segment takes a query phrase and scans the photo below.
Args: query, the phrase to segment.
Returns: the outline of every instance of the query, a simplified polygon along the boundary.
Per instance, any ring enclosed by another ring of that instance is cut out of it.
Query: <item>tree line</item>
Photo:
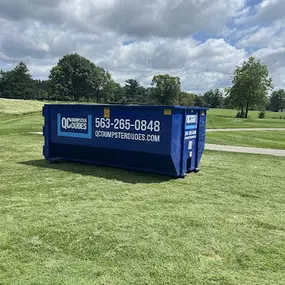
[[[247,117],[249,109],[266,109],[274,111],[283,111],[285,108],[285,92],[283,89],[275,91],[268,98],[268,92],[273,88],[272,83],[272,79],[269,77],[267,67],[252,57],[240,67],[237,67],[232,77],[232,87],[228,88],[223,92],[219,89],[212,89],[202,94],[195,94],[187,92],[182,92],[181,87],[180,78],[166,74],[155,75],[152,79],[150,87],[144,87],[136,79],[128,79],[123,86],[114,81],[111,74],[103,68],[96,65],[88,59],[75,53],[63,56],[51,70],[47,80],[37,80],[33,79],[26,64],[22,61],[11,70],[8,71],[0,70],[0,97],[13,99],[65,101],[86,102],[117,104],[137,104],[160,105],[203,106],[214,108],[237,108],[241,117]]]

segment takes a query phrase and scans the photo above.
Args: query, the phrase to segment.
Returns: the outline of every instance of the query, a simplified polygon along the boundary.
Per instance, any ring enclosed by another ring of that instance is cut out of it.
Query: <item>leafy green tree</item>
[[[271,96],[270,97],[270,110],[276,112],[281,111],[282,113],[285,108],[285,93],[284,89],[280,89],[280,90],[272,92]]]
[[[96,94],[96,98],[97,102],[102,103],[113,103],[115,100],[115,95],[117,91],[118,85],[112,78],[110,73],[108,72],[106,72],[104,77],[103,78],[101,87],[99,91],[97,89]]]
[[[149,87],[145,88],[145,90],[144,101],[142,103],[149,105],[157,105],[158,103],[156,96],[156,88],[154,87]]]
[[[199,107],[203,107],[205,104],[203,98],[203,96],[199,95],[195,95],[194,102],[194,106]]]
[[[203,98],[204,102],[208,107],[215,108],[222,108],[223,106],[223,95],[221,91],[219,89],[215,89],[215,90],[212,89],[204,93]]]
[[[50,79],[49,88],[49,92],[54,99],[61,100],[73,100],[77,101],[84,100],[96,100],[96,102],[101,102],[104,100],[110,100],[105,98],[109,92],[105,91],[112,88],[113,82],[111,75],[102,68],[97,66],[89,60],[75,53],[66,55],[58,61],[58,64],[52,68],[49,78]]]
[[[126,95],[125,96],[125,91],[124,87],[122,87],[119,83],[115,83],[114,88],[114,96],[113,103],[122,104],[127,104],[128,101]]]
[[[243,112],[246,119],[248,115],[249,108],[260,108],[266,106],[267,92],[273,88],[272,80],[269,76],[268,70],[266,65],[262,65],[259,60],[257,61],[251,56],[248,61],[244,62],[241,67],[237,67],[232,77],[231,77],[233,85],[232,87],[227,89],[227,91],[230,97],[231,104],[239,109],[243,115]]]
[[[48,85],[49,81],[47,80],[34,80],[35,88],[35,99],[42,100],[48,100],[50,99],[47,91],[48,89]]]
[[[230,96],[226,96],[224,99],[224,103],[223,103],[225,108],[230,109],[235,108],[232,103],[231,100]]]
[[[195,101],[195,94],[185,92],[181,92],[180,94],[179,101],[179,105],[184,106],[193,106]]]
[[[165,105],[178,105],[179,103],[179,98],[181,91],[180,77],[174,77],[167,74],[164,75],[155,75],[152,80],[152,86],[155,86],[154,93],[154,97],[158,104]]]

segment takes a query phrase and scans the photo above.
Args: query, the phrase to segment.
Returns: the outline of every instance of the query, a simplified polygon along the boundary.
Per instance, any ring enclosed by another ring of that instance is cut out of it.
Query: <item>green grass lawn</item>
[[[234,118],[237,112],[236,110],[220,109],[211,109],[208,111],[207,124],[207,128],[260,128],[265,127],[280,128],[285,127],[285,113],[266,112],[266,119],[258,119],[258,111],[249,111],[249,119],[244,119]],[[0,97],[0,114],[9,115],[17,115],[33,113],[41,113],[42,107],[45,103],[75,103],[73,102],[47,102],[28,100],[15,100],[1,99]]]
[[[277,157],[214,152],[205,151],[199,173],[188,175],[186,179],[171,180],[166,177],[125,171],[116,169],[71,163],[49,164],[42,157],[43,137],[27,133],[41,128],[42,123],[38,114],[13,117],[9,116],[0,116],[0,285],[57,284],[74,285],[85,284],[136,284],[247,285],[285,285],[285,222],[284,218],[285,190],[284,172],[285,160]]]
[[[212,144],[229,145],[240,146],[257,147],[261,148],[284,149],[285,151],[285,131],[240,131],[236,132],[208,132],[206,138],[206,142]]]
[[[208,111],[207,122],[207,128],[215,128],[213,129],[220,128],[264,128],[268,127],[275,128],[285,128],[285,113],[267,112],[265,119],[258,119],[258,111],[249,111],[249,119],[235,118],[237,112],[236,110],[218,109],[211,109]]]

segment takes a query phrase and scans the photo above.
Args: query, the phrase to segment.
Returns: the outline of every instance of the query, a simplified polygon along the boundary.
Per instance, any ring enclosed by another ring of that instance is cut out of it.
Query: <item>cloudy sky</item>
[[[252,55],[259,59],[268,66],[276,88],[285,88],[285,0],[91,0],[0,0],[0,69],[10,69],[21,60],[27,63],[33,77],[43,79],[47,78],[51,67],[56,64],[59,58],[68,53],[76,52],[88,58],[112,73],[114,79],[123,84],[126,79],[135,78],[146,86],[150,84],[152,76],[159,73],[166,73],[180,77],[184,90],[200,93],[210,88],[223,88],[229,86],[229,77],[237,66]]]

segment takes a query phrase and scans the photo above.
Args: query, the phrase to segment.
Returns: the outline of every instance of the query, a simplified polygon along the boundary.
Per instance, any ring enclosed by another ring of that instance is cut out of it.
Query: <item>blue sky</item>
[[[11,68],[21,60],[27,63],[34,78],[46,79],[51,69],[64,54],[76,52],[90,59],[100,66],[110,71],[114,79],[123,84],[128,78],[134,78],[146,86],[150,85],[152,77],[156,74],[166,73],[180,77],[183,90],[200,93],[212,88],[224,88],[230,85],[229,77],[236,67],[253,55],[268,67],[276,88],[285,88],[285,0],[192,0],[85,0],[53,0],[49,1],[27,0],[0,0],[0,67],[6,70]]]

